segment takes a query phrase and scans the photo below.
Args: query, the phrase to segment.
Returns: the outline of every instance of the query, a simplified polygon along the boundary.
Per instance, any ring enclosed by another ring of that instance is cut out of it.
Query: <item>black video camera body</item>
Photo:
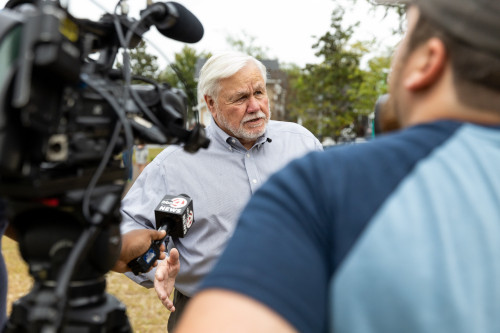
[[[98,165],[105,164],[100,180],[106,182],[124,178],[125,173],[117,156],[123,151],[132,148],[135,139],[143,142],[161,144],[184,143],[187,150],[193,151],[209,145],[200,126],[191,131],[185,130],[188,104],[186,94],[181,90],[145,79],[147,84],[130,85],[131,75],[125,63],[122,71],[113,67],[119,49],[134,48],[150,26],[158,24],[158,11],[163,10],[169,14],[184,7],[174,3],[157,3],[142,11],[143,17],[140,21],[131,20],[128,16],[106,14],[97,22],[74,18],[55,1],[11,1],[11,7],[0,11],[0,125],[0,195],[13,196],[40,196],[56,195],[68,190],[86,186]],[[90,56],[99,54],[96,60]]]
[[[105,294],[105,273],[112,268],[120,252],[120,204],[127,177],[120,154],[131,149],[136,139],[146,143],[169,144],[183,144],[186,151],[192,152],[208,147],[209,142],[199,124],[189,131],[185,128],[187,105],[186,93],[166,85],[131,74],[127,50],[138,45],[143,34],[153,25],[167,37],[190,43],[199,41],[204,33],[201,24],[184,6],[174,2],[149,4],[142,12],[139,20],[130,19],[126,14],[106,14],[98,21],[74,18],[55,0],[11,0],[0,12],[0,197],[5,198],[8,206],[7,216],[17,235],[21,253],[35,281],[32,290],[14,305],[6,332],[58,331],[69,332],[86,327],[96,327],[96,331],[129,331],[125,310],[115,298]],[[123,69],[113,68],[120,49],[124,56]],[[142,80],[146,85],[131,85],[132,80]],[[94,322],[97,313],[102,322]]]

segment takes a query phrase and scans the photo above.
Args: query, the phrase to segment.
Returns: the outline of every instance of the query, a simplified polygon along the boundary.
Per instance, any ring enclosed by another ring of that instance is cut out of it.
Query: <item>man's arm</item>
[[[152,235],[158,235],[156,228],[154,209],[162,197],[158,194],[166,192],[166,185],[162,177],[163,174],[158,164],[154,164],[151,170],[142,172],[122,200],[121,210],[122,220],[120,225],[120,229],[122,234],[122,249],[120,254],[120,258],[113,270],[123,273],[135,282],[147,288],[151,288],[153,284],[154,269],[145,274],[134,275],[126,264],[131,260],[145,253],[151,244],[151,240],[157,240],[162,237]],[[164,245],[161,246],[159,260],[163,260],[166,256],[164,252]]]
[[[264,332],[279,333],[297,332],[290,324],[275,312],[269,308],[253,299],[238,293],[226,290],[218,289],[208,289],[201,292],[193,298],[187,307],[177,328],[175,333],[195,333],[199,332],[208,333],[231,333],[235,332],[244,333]]]

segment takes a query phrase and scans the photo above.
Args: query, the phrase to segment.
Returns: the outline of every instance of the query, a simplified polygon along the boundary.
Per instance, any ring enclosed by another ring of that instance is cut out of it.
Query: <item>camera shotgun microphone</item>
[[[148,12],[148,23],[154,25],[160,33],[169,38],[186,43],[195,43],[201,40],[204,34],[204,30],[202,25],[198,18],[182,5],[175,2],[156,2],[149,6],[143,11],[141,11],[141,16]]]
[[[153,241],[149,249],[142,255],[132,260],[128,264],[134,274],[144,273],[149,271],[154,262],[158,259],[160,252],[160,246],[168,236],[178,238],[184,237],[190,228],[194,220],[193,207],[192,199],[186,194],[178,195],[166,195],[157,206],[155,210],[155,219],[158,230],[166,230],[166,236],[160,240]]]

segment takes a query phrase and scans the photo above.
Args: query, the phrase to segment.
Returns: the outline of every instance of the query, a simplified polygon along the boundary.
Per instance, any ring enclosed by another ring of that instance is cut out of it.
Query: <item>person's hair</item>
[[[230,77],[234,75],[249,63],[252,62],[256,64],[261,73],[265,84],[267,81],[267,73],[266,68],[260,61],[253,57],[243,53],[237,52],[226,52],[211,56],[205,63],[200,71],[197,92],[199,101],[203,101],[205,95],[211,96],[216,101],[219,93],[219,84],[220,80]]]
[[[427,40],[433,37],[439,38],[443,43],[447,51],[447,56],[450,61],[453,73],[454,85],[460,102],[470,107],[488,110],[494,110],[500,112],[500,57],[484,52],[471,45],[465,43],[446,32],[445,30],[426,18],[424,13],[420,12],[419,18],[409,38],[407,52],[410,53]]]

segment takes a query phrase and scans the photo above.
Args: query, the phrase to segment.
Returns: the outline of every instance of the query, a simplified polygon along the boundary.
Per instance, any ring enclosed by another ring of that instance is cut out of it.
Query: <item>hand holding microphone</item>
[[[166,230],[137,229],[128,232],[122,235],[122,247],[119,258],[112,270],[121,273],[129,271],[128,263],[133,259],[143,254],[151,243],[165,238],[166,234]],[[158,258],[159,260],[165,259],[165,245],[160,246],[160,254]],[[154,262],[150,268],[156,265]]]
[[[178,195],[166,195],[158,205],[155,210],[155,218],[158,231],[165,230],[166,232],[163,238],[152,241],[148,250],[134,259],[128,262],[128,266],[132,271],[136,275],[147,272],[155,265],[157,260],[165,258],[165,255],[161,249],[164,245],[164,241],[167,235],[174,238],[181,238],[185,236],[192,224],[194,219],[193,208],[193,204],[191,198],[187,195],[182,194]]]

